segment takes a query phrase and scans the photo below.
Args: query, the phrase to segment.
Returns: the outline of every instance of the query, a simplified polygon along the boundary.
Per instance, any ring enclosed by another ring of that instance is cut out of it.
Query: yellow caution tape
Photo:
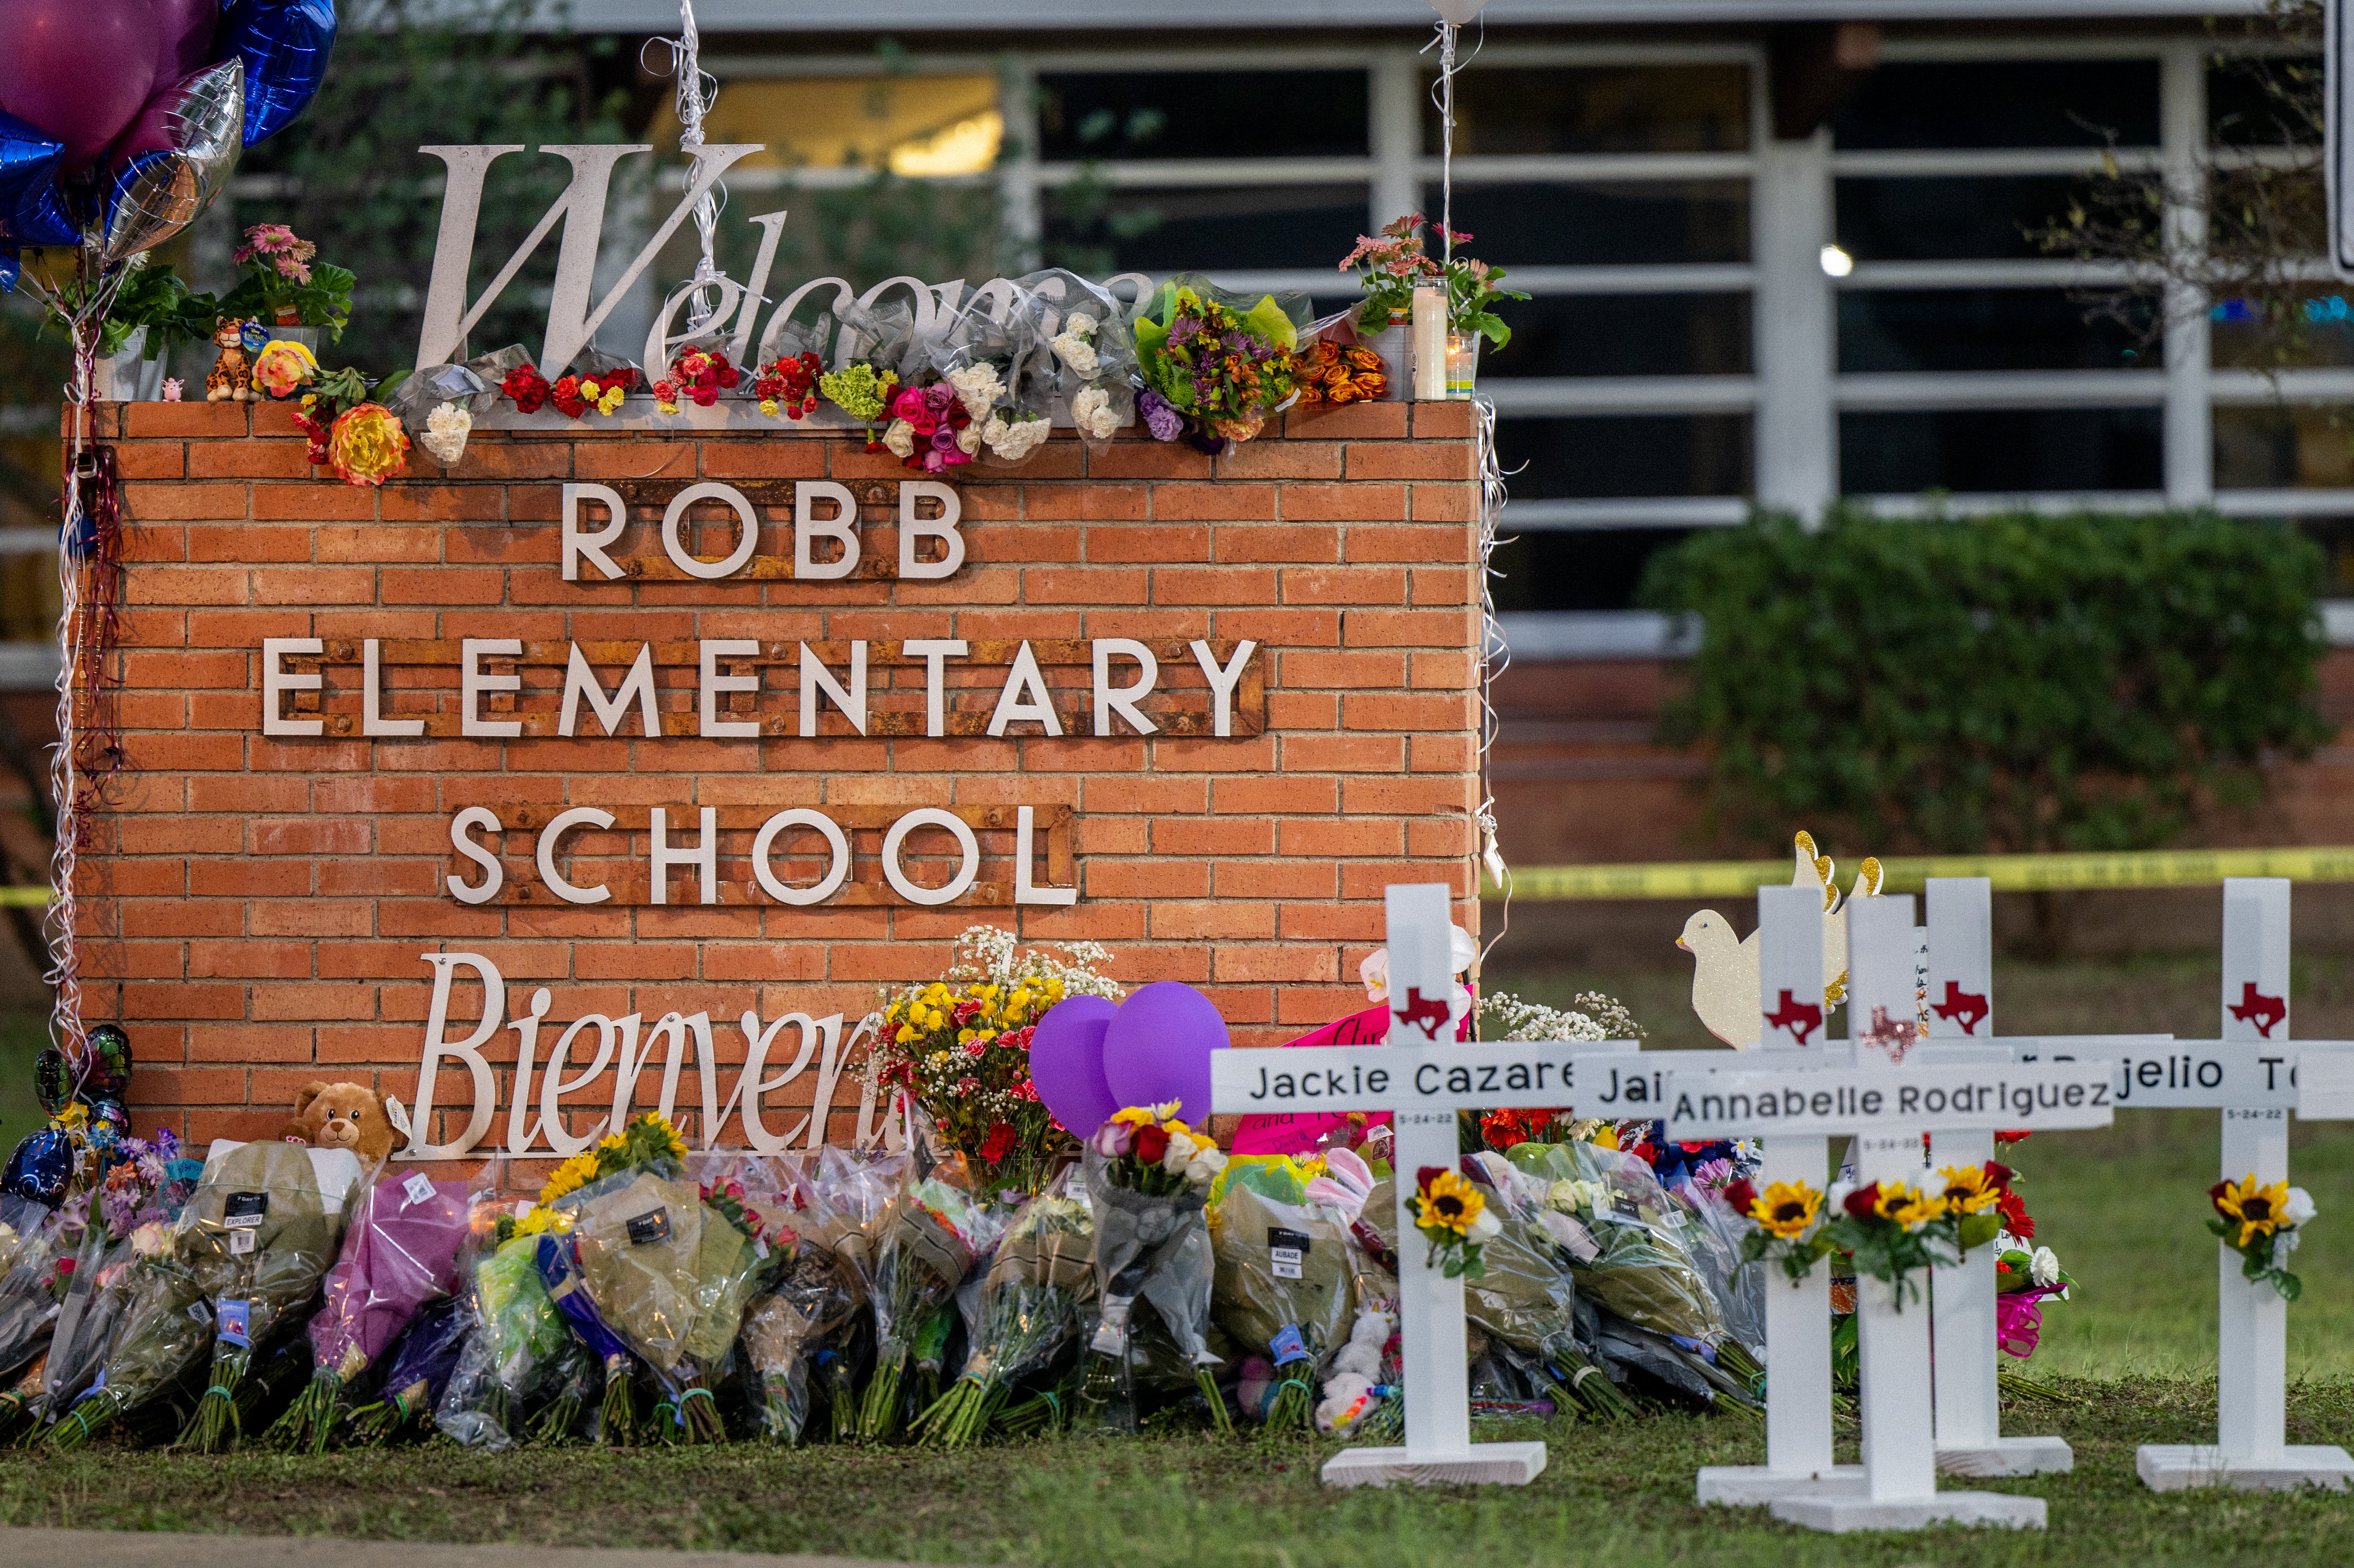
[[[2354,847],[1882,858],[1888,891],[1917,891],[1931,877],[1987,877],[1995,891],[2038,891],[2216,885],[2227,877],[2283,877],[2300,882],[2354,882]],[[1750,897],[1759,886],[1788,883],[1791,862],[1738,861],[1522,867],[1511,871],[1512,898],[1534,902],[1611,899],[1682,899]],[[1482,897],[1500,897],[1501,890],[1483,877]]]
[[[0,885],[0,907],[46,907],[51,901],[50,890],[44,886],[11,886]]]

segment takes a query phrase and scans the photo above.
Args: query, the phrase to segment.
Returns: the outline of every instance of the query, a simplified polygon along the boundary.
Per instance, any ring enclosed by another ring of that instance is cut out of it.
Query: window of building
[[[1850,290],[1839,297],[1839,367],[1843,372],[1890,372],[2154,368],[2162,361],[2162,344],[2152,334],[2153,309],[2145,303],[2119,320],[2107,313],[2089,313],[2084,302],[2064,290],[1987,288],[1972,290]]]
[[[1370,152],[1367,73],[1363,69],[1253,70],[1239,58],[1236,69],[1215,71],[1044,71],[1036,79],[1039,155],[1049,162],[1363,157]]]
[[[1533,66],[1478,68],[1458,75],[1454,147],[1458,157],[1581,154],[1721,152],[1749,147],[1748,69],[1739,62],[1703,65]],[[1423,140],[1426,153],[1440,150],[1439,115],[1426,93]]]
[[[2160,75],[2157,59],[1997,59],[1978,60],[1897,60],[1883,64],[1867,75],[1833,120],[1836,143],[1845,149],[1979,149],[2054,147],[2150,146],[2158,142]]]
[[[1918,495],[1925,492],[2014,494],[2058,492],[2154,492],[2163,488],[2162,411],[2156,408],[1979,408],[1844,413],[1840,425],[1842,488],[1850,494]]]
[[[1506,348],[1483,350],[1481,375],[1509,377],[1748,375],[1752,367],[1753,330],[1747,293],[1633,295],[1547,295],[1515,304],[1509,313],[1513,333]]]

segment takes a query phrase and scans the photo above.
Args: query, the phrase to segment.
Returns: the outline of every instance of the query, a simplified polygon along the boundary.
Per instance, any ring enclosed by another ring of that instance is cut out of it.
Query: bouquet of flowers
[[[2031,1358],[2040,1340],[2041,1321],[2040,1304],[2046,1300],[2067,1301],[2075,1284],[2049,1245],[2029,1247],[2006,1230],[1996,1237],[1997,1340],[2001,1350],[2020,1360]]]
[[[1308,318],[1303,301],[1288,309],[1272,294],[1245,305],[1242,296],[1225,295],[1197,275],[1185,274],[1165,282],[1133,323],[1135,349],[1146,389],[1137,405],[1154,438],[1173,440],[1190,420],[1204,450],[1219,450],[1225,440],[1248,440],[1257,434],[1267,415],[1288,405],[1294,394],[1294,357],[1299,328]]]
[[[473,1321],[465,1296],[453,1294],[425,1305],[398,1340],[387,1371],[381,1398],[349,1413],[351,1441],[378,1446],[424,1418],[429,1420],[439,1405],[459,1360]]]
[[[637,1426],[633,1391],[637,1359],[622,1338],[606,1324],[588,1290],[575,1237],[550,1230],[538,1234],[536,1263],[545,1288],[579,1341],[602,1368],[605,1385],[597,1425],[598,1441],[623,1446],[634,1440]]]
[[[307,1326],[315,1367],[311,1383],[268,1435],[286,1446],[323,1453],[344,1389],[387,1352],[427,1303],[449,1294],[457,1283],[461,1250],[470,1233],[470,1195],[463,1182],[435,1182],[420,1173],[398,1180],[387,1178],[366,1190],[346,1234],[341,1255],[324,1283],[323,1304]]]
[[[1307,1430],[1316,1402],[1312,1383],[1320,1368],[1348,1338],[1355,1319],[1357,1302],[1349,1234],[1336,1213],[1305,1201],[1304,1193],[1280,1171],[1263,1167],[1231,1181],[1209,1220],[1214,1261],[1212,1308],[1214,1319],[1238,1344],[1268,1357],[1277,1376],[1261,1418],[1269,1431]]]
[[[1556,1144],[1522,1143],[1505,1155],[1514,1168],[1544,1182],[1544,1213],[1536,1216],[1539,1225],[1569,1266],[1580,1294],[1636,1326],[1708,1348],[1719,1344],[1726,1333],[1721,1314],[1681,1236],[1682,1213],[1642,1159],[1590,1143],[1573,1141]]]
[[[758,367],[751,390],[763,415],[771,418],[781,416],[798,421],[815,410],[818,399],[817,387],[823,365],[815,352],[804,351],[795,355],[784,355]]]
[[[899,458],[904,467],[935,474],[971,461],[981,442],[984,427],[970,416],[955,386],[944,380],[922,387],[901,386],[891,397],[886,411],[891,420],[878,441],[872,444]]]
[[[702,408],[715,407],[722,392],[734,389],[740,382],[740,372],[729,363],[724,351],[715,346],[687,346],[673,356],[668,376],[654,382],[652,389],[660,413],[668,416],[678,414],[682,396]]]
[[[309,1149],[281,1141],[217,1147],[182,1214],[176,1236],[177,1255],[213,1309],[217,1329],[210,1383],[182,1439],[202,1451],[214,1452],[234,1439],[239,1428],[234,1397],[257,1346],[267,1346],[291,1315],[308,1302],[337,1257],[347,1199],[363,1180],[359,1161],[350,1150]]]
[[[548,387],[548,399],[565,418],[578,419],[592,412],[610,418],[619,412],[628,393],[635,388],[639,375],[636,367],[619,364],[610,370],[568,374]]]
[[[1761,1194],[1745,1178],[1727,1188],[1723,1196],[1736,1213],[1755,1224],[1742,1238],[1744,1263],[1769,1263],[1793,1280],[1808,1278],[1817,1262],[1831,1251],[1823,1192],[1802,1181],[1769,1183]]]
[[[1829,1196],[1835,1213],[1825,1228],[1831,1245],[1849,1255],[1858,1275],[1877,1278],[1889,1287],[1892,1305],[1900,1311],[1907,1298],[1917,1300],[1921,1293],[1914,1276],[1920,1269],[1956,1259],[1946,1197],[1893,1181],[1856,1185],[1835,1183]]]
[[[898,1416],[900,1385],[910,1355],[912,1336],[930,1314],[949,1301],[974,1261],[981,1215],[970,1194],[929,1176],[896,1193],[880,1222],[870,1288],[877,1345],[875,1368],[864,1392],[857,1431],[863,1439],[886,1436]]]
[[[537,1266],[538,1239],[554,1217],[539,1209],[519,1221],[508,1216],[493,1228],[482,1225],[484,1210],[475,1210],[475,1236],[487,1245],[472,1256],[467,1333],[436,1408],[435,1425],[461,1446],[503,1450],[517,1442],[525,1413],[535,1404],[561,1411],[575,1379],[575,1341],[561,1312],[551,1300]],[[542,1433],[561,1436],[543,1421]]]
[[[752,1369],[760,1380],[759,1427],[764,1439],[793,1446],[801,1439],[810,1412],[809,1362],[821,1347],[847,1334],[866,1297],[853,1256],[864,1255],[866,1239],[860,1214],[837,1209],[828,1199],[829,1185],[808,1177],[798,1156],[768,1157],[774,1194],[763,1205],[790,1229],[778,1232],[782,1257],[764,1294],[756,1298],[746,1312],[742,1342]],[[837,1404],[847,1407],[847,1388],[836,1393]]]
[[[1010,930],[984,926],[970,927],[958,938],[953,963],[942,980],[902,988],[885,999],[883,1030],[873,1058],[877,1083],[910,1094],[931,1118],[941,1140],[964,1156],[982,1188],[1036,1191],[1076,1144],[1039,1099],[1031,1079],[1028,1052],[1036,1022],[1067,995],[1120,997],[1122,990],[1101,973],[1110,954],[1091,941],[1019,949]]]
[[[1130,1313],[1140,1297],[1193,1371],[1194,1380],[1221,1432],[1232,1427],[1212,1370],[1220,1361],[1206,1343],[1216,1263],[1204,1217],[1206,1190],[1226,1158],[1207,1137],[1154,1108],[1129,1107],[1115,1114],[1087,1143],[1083,1156],[1085,1181],[1094,1213],[1101,1314],[1089,1345],[1082,1393],[1099,1423],[1133,1430]]]
[[[315,260],[316,248],[282,225],[255,225],[245,230],[245,242],[231,258],[244,269],[245,276],[218,306],[222,315],[249,317],[281,325],[324,328],[337,342],[349,317],[356,275],[346,269]]]
[[[978,1327],[970,1335],[971,1348],[960,1378],[917,1422],[926,1441],[951,1447],[970,1446],[983,1431],[1016,1382],[1045,1368],[1078,1334],[1081,1310],[1095,1296],[1093,1216],[1082,1186],[1066,1178],[1054,1190],[1026,1201],[999,1244],[982,1285]]]
[[[57,1408],[62,1395],[53,1393],[48,1414],[58,1418],[43,1441],[51,1449],[65,1451],[76,1448],[117,1418],[164,1394],[198,1366],[214,1338],[214,1318],[193,1272],[181,1263],[175,1247],[141,1257],[135,1266],[120,1332],[104,1362],[101,1378],[66,1412]]]
[[[72,1251],[77,1240],[66,1210],[54,1211],[36,1201],[11,1194],[0,1200],[5,1206],[0,1226],[7,1231],[7,1241],[0,1246],[0,1373],[12,1372],[39,1352],[49,1337],[59,1299],[75,1282],[76,1270],[83,1266]],[[94,1245],[103,1237],[102,1229],[89,1227],[89,1241]]]
[[[499,385],[500,390],[514,403],[518,412],[526,415],[536,412],[547,404],[553,388],[534,364],[526,362],[508,369]]]
[[[2210,1231],[2243,1257],[2242,1276],[2252,1282],[2269,1282],[2285,1300],[2295,1301],[2301,1296],[2301,1280],[2285,1266],[2301,1239],[2301,1226],[2316,1215],[2316,1204],[2304,1188],[2288,1186],[2285,1181],[2260,1183],[2253,1171],[2241,1180],[2219,1181],[2208,1192],[2215,1213],[2207,1222]]]
[[[1388,390],[1388,368],[1377,352],[1359,344],[1342,344],[1325,337],[1315,342],[1299,355],[1294,376],[1300,408],[1322,406],[1337,407],[1383,398]]]
[[[1500,349],[1510,340],[1510,328],[1492,313],[1492,302],[1499,298],[1528,299],[1527,293],[1498,287],[1505,272],[1469,257],[1453,257],[1443,262],[1426,252],[1422,232],[1426,227],[1437,228],[1441,238],[1462,245],[1475,237],[1432,224],[1419,212],[1391,221],[1377,237],[1361,236],[1355,248],[1340,264],[1340,270],[1358,270],[1366,295],[1358,320],[1365,330],[1376,331],[1410,316],[1416,286],[1443,283],[1447,296],[1448,326],[1455,334],[1484,335]]]
[[[913,367],[906,363],[916,349],[914,317],[905,302],[874,307],[850,306],[834,323],[821,316],[813,331],[820,342],[833,337],[841,367],[822,374],[818,385],[821,395],[866,428],[870,450],[880,450],[878,428],[888,422],[890,408]]]

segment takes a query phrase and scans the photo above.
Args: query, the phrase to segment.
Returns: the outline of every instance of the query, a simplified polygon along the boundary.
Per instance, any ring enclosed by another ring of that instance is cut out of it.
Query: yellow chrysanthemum
[[[1874,1213],[1909,1231],[1916,1229],[1943,1216],[1946,1211],[1946,1200],[1941,1196],[1932,1196],[1899,1182],[1881,1182]]]
[[[1422,1228],[1438,1228],[1467,1235],[1484,1210],[1484,1199],[1474,1185],[1454,1171],[1440,1172],[1423,1191],[1417,1223]]]
[[[1151,1107],[1123,1107],[1114,1113],[1110,1119],[1115,1122],[1133,1128],[1152,1124],[1157,1118]]]
[[[1749,1213],[1769,1235],[1794,1239],[1803,1235],[1814,1222],[1820,1210],[1824,1194],[1803,1182],[1771,1182],[1751,1206]]]
[[[920,1038],[919,1033],[913,1028],[903,1024],[897,1030],[894,1037],[896,1044],[907,1044]]]
[[[2000,1202],[2001,1191],[1988,1177],[1982,1166],[1944,1167],[1939,1172],[1945,1182],[1943,1199],[1949,1211],[1964,1214],[1975,1214],[1995,1207]]]
[[[513,1234],[518,1237],[549,1232],[562,1234],[569,1230],[571,1223],[569,1216],[547,1207],[544,1199],[542,1204],[532,1209],[516,1222]]]
[[[2239,1181],[2226,1181],[2212,1201],[2217,1211],[2241,1226],[2236,1245],[2245,1247],[2257,1236],[2274,1234],[2285,1222],[2289,1192],[2285,1181],[2264,1185],[2252,1172]]]

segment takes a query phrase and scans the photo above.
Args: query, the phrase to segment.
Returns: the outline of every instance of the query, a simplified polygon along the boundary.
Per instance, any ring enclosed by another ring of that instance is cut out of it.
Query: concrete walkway
[[[320,1568],[323,1563],[337,1568],[902,1568],[875,1561],[821,1556],[370,1541],[323,1536],[258,1537],[218,1534],[0,1528],[0,1563],[76,1563],[80,1568]]]

